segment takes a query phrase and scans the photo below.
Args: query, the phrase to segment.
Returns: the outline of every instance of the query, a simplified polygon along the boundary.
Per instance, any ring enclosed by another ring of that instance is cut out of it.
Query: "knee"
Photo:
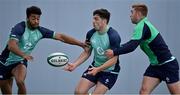
[[[17,80],[16,83],[18,87],[21,87],[25,85],[24,81],[20,80]]]
[[[82,92],[78,89],[76,88],[74,92],[75,95],[82,94]]]
[[[141,95],[145,95],[146,93],[146,95],[150,93],[150,92],[148,88],[143,86],[143,88],[142,86],[139,92]]]
[[[86,94],[88,92],[78,89],[77,87],[74,92],[75,95],[79,95]]]

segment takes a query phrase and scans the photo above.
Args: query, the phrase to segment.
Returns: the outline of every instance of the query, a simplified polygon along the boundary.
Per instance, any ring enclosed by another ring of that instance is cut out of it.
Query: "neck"
[[[27,27],[31,30],[37,29],[33,27],[32,27],[29,21],[27,21]]]
[[[100,30],[98,32],[99,34],[103,34],[107,32],[108,26],[107,25],[105,26]]]
[[[139,18],[138,23],[143,19],[146,17],[143,16]]]
[[[103,32],[105,32],[106,28],[107,30],[107,25],[105,25],[98,31]]]

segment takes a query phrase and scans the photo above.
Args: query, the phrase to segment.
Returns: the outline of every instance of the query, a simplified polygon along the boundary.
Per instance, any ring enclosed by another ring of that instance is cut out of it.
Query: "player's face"
[[[131,16],[130,14],[131,21],[133,24],[137,24],[138,22],[138,11],[134,10],[133,8],[131,11]]]
[[[31,28],[37,28],[39,25],[40,19],[40,15],[35,14],[31,14],[28,19],[27,19]]]
[[[104,19],[100,18],[100,16],[98,15],[94,15],[93,18],[93,27],[94,27],[96,31],[101,31],[104,24]]]

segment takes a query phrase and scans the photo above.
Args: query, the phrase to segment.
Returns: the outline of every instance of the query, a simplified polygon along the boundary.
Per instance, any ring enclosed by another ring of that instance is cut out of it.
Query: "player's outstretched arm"
[[[87,46],[86,44],[72,37],[68,36],[64,34],[58,33],[55,34],[55,39],[58,40],[63,41],[61,42],[67,43],[72,45],[76,45],[81,47],[84,48]]]
[[[87,60],[91,54],[91,50],[92,51],[90,48],[86,47],[85,49],[75,61],[75,62],[67,65],[64,69],[64,70],[68,71],[72,71],[76,68]]]
[[[97,73],[106,69],[106,68],[110,67],[115,64],[117,63],[118,56],[115,56],[111,58],[102,65],[98,67],[93,67],[89,69],[88,74],[93,75],[93,76],[97,74]]]
[[[121,46],[120,48],[116,48],[112,50],[110,49],[106,50],[105,55],[110,58],[116,55],[126,54],[134,51],[139,45],[142,40],[131,40],[126,43],[122,45]]]

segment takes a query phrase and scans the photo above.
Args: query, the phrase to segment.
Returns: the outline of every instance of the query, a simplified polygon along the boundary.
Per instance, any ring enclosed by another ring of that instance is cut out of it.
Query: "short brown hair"
[[[133,8],[137,11],[139,11],[143,14],[142,15],[146,17],[148,13],[148,9],[146,5],[144,4],[133,4],[132,7]]]

